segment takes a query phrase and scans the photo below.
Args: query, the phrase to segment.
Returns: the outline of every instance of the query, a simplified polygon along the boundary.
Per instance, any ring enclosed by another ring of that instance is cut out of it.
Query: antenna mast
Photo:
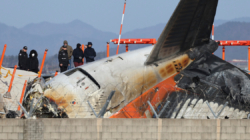
[[[126,0],[125,0],[124,5],[123,13],[122,18],[121,24],[119,37],[117,49],[116,54],[118,54],[119,50],[120,41],[121,37],[122,29],[124,17],[126,5]]]

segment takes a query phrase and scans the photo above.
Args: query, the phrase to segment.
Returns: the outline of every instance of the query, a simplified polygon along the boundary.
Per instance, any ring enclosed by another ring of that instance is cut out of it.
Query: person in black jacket
[[[92,43],[90,42],[88,42],[88,49],[87,47],[84,51],[84,55],[86,59],[87,64],[89,62],[93,62],[94,60],[95,62],[94,57],[96,57],[96,53],[94,49],[92,47]]]
[[[39,69],[38,68],[39,62],[37,56],[38,58],[38,55],[36,51],[37,50],[31,50],[29,56],[28,60],[27,61],[27,70],[30,71],[37,73],[38,73]]]
[[[67,46],[63,46],[62,50],[59,52],[58,58],[59,62],[60,70],[62,72],[66,71],[68,66],[69,66],[69,60],[67,50]]]
[[[28,57],[27,52],[27,46],[24,46],[22,50],[20,50],[18,57],[18,65],[21,70],[27,70],[27,66],[26,65]]]
[[[73,54],[74,60],[73,60],[75,68],[76,67],[84,64],[83,63],[84,54],[81,48],[81,44],[79,42],[76,47],[77,48],[73,50]]]

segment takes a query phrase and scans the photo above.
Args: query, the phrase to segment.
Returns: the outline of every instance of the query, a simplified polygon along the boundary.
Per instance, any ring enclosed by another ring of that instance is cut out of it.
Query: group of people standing
[[[31,50],[29,54],[29,58],[27,52],[28,49],[27,46],[24,46],[22,50],[21,49],[18,55],[18,65],[21,70],[25,70],[30,71],[37,73],[38,73],[39,69],[38,68],[39,64],[38,60],[37,56],[38,58],[38,55],[36,51],[37,50]]]
[[[81,44],[79,43],[77,44],[75,49],[73,50],[71,46],[67,44],[69,43],[65,40],[63,43],[64,45],[60,48],[58,56],[60,71],[62,72],[66,71],[66,70],[71,68],[71,62],[72,54],[74,58],[73,59],[74,65],[75,67],[83,65],[85,56],[86,60],[87,63],[95,61],[94,58],[96,57],[96,53],[94,49],[92,47],[92,42],[88,42],[88,44],[83,47],[85,47],[85,51],[84,48],[81,48]]]
[[[83,47],[85,48],[81,48],[81,44],[79,43],[77,44],[75,49],[73,50],[66,40],[62,43],[65,44],[60,48],[58,56],[60,71],[63,72],[71,68],[71,59],[73,55],[73,59],[74,65],[75,67],[80,66],[84,64],[84,56],[86,59],[86,63],[92,62],[96,60],[93,59],[96,57],[96,53],[94,49],[92,47],[92,42],[88,42],[88,44]],[[28,58],[27,50],[28,50],[27,46],[24,46],[22,50],[21,49],[18,55],[18,65],[21,70],[25,70],[30,71],[37,73],[38,73],[39,69],[38,66],[39,68],[38,54],[36,50],[31,50]]]

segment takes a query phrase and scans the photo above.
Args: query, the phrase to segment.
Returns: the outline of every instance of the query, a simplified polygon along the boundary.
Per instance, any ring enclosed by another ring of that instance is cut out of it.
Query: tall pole
[[[4,98],[8,98],[11,99],[11,95],[10,92],[12,88],[12,86],[14,79],[16,71],[17,65],[15,65],[14,68],[11,79],[10,84],[8,90],[3,96]]]
[[[128,44],[126,44],[126,52],[128,52]]]
[[[84,54],[85,47],[84,43],[83,45],[82,43],[82,50]],[[82,58],[83,63],[84,65],[84,58]]]
[[[122,29],[124,17],[126,5],[126,0],[125,0],[124,5],[123,13],[122,18],[121,24],[119,37],[117,49],[116,54],[118,54],[119,50],[120,41],[121,37]]]
[[[58,71],[56,70],[54,77],[56,77],[58,75]]]
[[[25,81],[22,92],[20,99],[20,103],[21,105],[23,100],[23,99],[26,87],[27,83],[27,80],[25,80]],[[18,107],[18,111],[20,111],[20,105]]]
[[[109,42],[107,42],[107,57],[109,57],[109,46],[110,48]]]
[[[7,46],[5,43],[4,47],[1,58],[0,63],[0,69],[1,71],[2,64],[4,57]]]
[[[44,53],[44,54],[42,62],[40,69],[40,71],[38,77],[41,77],[42,72],[44,64],[46,57],[48,49],[46,49]]]
[[[248,71],[250,71],[250,45],[248,48]]]
[[[212,40],[214,40],[214,23],[212,26]]]
[[[225,60],[225,46],[223,46],[222,51],[222,59]]]

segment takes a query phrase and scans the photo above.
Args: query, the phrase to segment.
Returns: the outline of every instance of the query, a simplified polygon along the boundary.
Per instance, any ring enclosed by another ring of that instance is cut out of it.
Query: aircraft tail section
[[[174,56],[175,54],[183,52],[193,47],[202,45],[209,42],[210,37],[216,11],[218,0],[181,0],[178,5],[160,36],[157,42],[145,63],[147,65]]]

